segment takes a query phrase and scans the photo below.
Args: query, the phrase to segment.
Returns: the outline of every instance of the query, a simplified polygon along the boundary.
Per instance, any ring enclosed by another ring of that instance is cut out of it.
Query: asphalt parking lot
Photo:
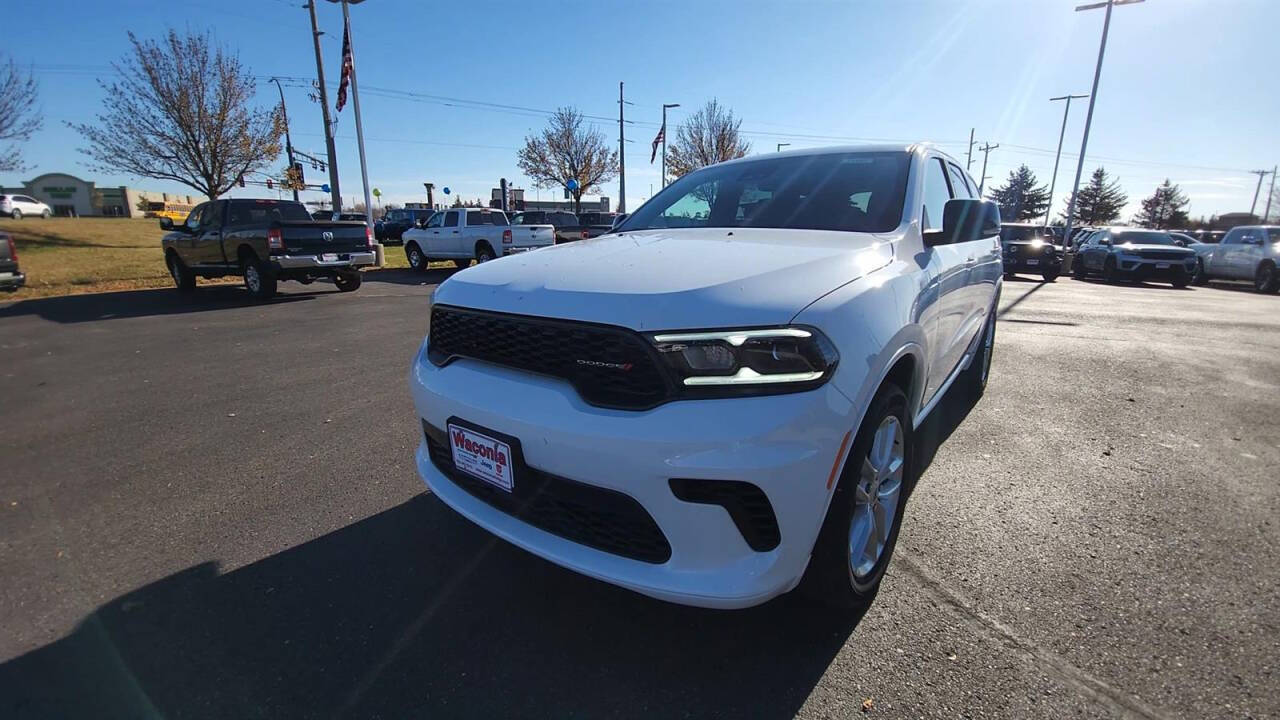
[[[494,539],[427,495],[410,462],[419,432],[406,386],[407,366],[427,326],[430,289],[446,275],[383,272],[354,294],[288,282],[272,304],[254,304],[239,287],[206,288],[189,300],[169,291],[139,291],[0,303],[0,717],[814,717],[890,717],[1270,717],[1280,714],[1280,490],[1280,298],[1219,286],[1183,290],[1074,281],[1005,283],[990,389],[976,407],[946,402],[923,428],[925,472],[911,498],[898,550],[879,598],[862,618],[840,617],[788,597],[748,611],[716,612],[667,605],[572,574]]]

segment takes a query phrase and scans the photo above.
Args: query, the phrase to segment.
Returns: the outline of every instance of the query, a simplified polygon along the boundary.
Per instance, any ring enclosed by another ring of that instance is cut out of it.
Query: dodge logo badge
[[[327,242],[332,242],[334,238],[333,232],[329,231],[323,231],[322,236],[323,240]]]

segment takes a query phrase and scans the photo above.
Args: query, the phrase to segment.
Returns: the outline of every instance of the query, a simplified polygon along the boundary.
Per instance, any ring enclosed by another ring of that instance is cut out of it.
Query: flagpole
[[[350,54],[350,78],[355,119],[358,149],[361,167],[364,196],[366,211],[366,223],[370,232],[373,232],[373,205],[368,177],[367,166],[356,71],[355,66],[353,45],[350,38],[350,26],[348,4],[348,0],[342,0],[344,27],[345,50]],[[384,264],[384,250],[381,243],[376,243],[375,247],[376,265],[381,268]]]

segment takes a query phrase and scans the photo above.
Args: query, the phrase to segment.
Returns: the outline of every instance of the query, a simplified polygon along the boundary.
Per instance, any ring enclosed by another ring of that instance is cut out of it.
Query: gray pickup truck
[[[25,275],[19,270],[17,252],[11,235],[0,231],[0,291],[15,292],[25,284]]]
[[[1216,244],[1201,243],[1192,247],[1197,256],[1197,264],[1193,284],[1202,285],[1212,279],[1239,280],[1252,281],[1257,292],[1264,293],[1275,293],[1280,290],[1280,273],[1276,270],[1280,262],[1280,226],[1240,226],[1233,228]]]
[[[362,284],[359,268],[376,263],[372,233],[363,222],[326,222],[313,220],[301,203],[281,200],[230,199],[206,202],[196,207],[183,223],[175,225],[169,218],[161,218],[160,227],[171,231],[161,240],[166,263],[178,289],[185,292],[195,289],[197,277],[241,276],[251,294],[258,299],[269,299],[276,293],[278,280],[294,280],[307,284],[319,278],[330,278],[343,293],[356,290]]]

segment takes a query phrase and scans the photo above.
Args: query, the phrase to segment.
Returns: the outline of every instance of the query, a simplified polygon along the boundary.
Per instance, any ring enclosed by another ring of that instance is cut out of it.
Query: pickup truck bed
[[[406,256],[411,267],[419,271],[425,271],[429,263],[436,260],[451,260],[460,268],[469,266],[472,259],[482,263],[504,256],[525,252],[552,245],[555,241],[555,228],[550,225],[511,225],[502,210],[459,208],[435,213],[423,227],[407,230],[402,235]]]
[[[177,287],[184,291],[194,289],[196,277],[244,276],[247,289],[257,297],[268,298],[274,295],[278,280],[293,280],[308,283],[320,278],[332,279],[341,291],[352,291],[360,286],[359,268],[376,262],[367,225],[359,222],[324,222],[311,220],[301,204],[283,201],[230,199],[214,201],[197,206],[182,225],[175,225],[167,217],[161,220],[161,227],[172,230],[162,240],[166,261]]]

